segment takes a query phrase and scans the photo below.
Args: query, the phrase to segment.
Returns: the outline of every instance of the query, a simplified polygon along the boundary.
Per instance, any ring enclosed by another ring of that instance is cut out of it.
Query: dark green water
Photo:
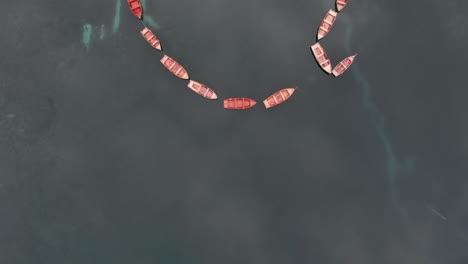
[[[143,26],[130,12],[125,1],[84,1],[70,2],[50,0],[40,4],[32,1],[15,2],[0,11],[4,20],[0,88],[0,263],[48,263],[201,263],[278,263],[383,263],[468,264],[467,137],[468,133],[465,77],[467,4],[461,1],[427,1],[423,2],[350,0],[330,32],[321,42],[333,64],[355,53],[359,54],[349,71],[336,79],[321,72],[310,52],[318,25],[334,1],[188,1],[143,1],[145,20],[161,41],[166,53],[184,66],[192,78],[214,89],[221,100],[207,101],[189,90],[185,82],[170,74],[159,62],[162,55],[146,43],[139,33]],[[288,102],[267,111],[260,102],[279,89],[300,86]],[[223,98],[248,97],[259,102],[255,108],[243,111],[223,110]]]

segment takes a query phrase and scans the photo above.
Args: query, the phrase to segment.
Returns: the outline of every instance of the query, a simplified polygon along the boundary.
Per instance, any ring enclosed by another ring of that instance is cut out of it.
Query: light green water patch
[[[148,23],[151,27],[155,29],[159,29],[160,27],[160,25],[150,16],[144,16],[143,19],[144,22]]]
[[[112,33],[116,33],[118,30],[120,25],[121,19],[121,0],[116,0],[116,5],[114,18],[113,22]]]
[[[156,29],[160,29],[160,25],[151,17],[152,16],[146,15],[146,6],[147,1],[145,0],[141,0],[140,2],[142,6],[143,10],[143,21],[149,24],[152,28]]]
[[[382,144],[386,159],[386,164],[387,180],[389,187],[389,191],[393,207],[399,208],[399,198],[398,187],[396,182],[397,174],[399,170],[399,160],[396,155],[390,139],[385,130],[385,122],[384,115],[380,110],[375,102],[373,102],[370,92],[370,86],[364,74],[359,70],[359,64],[355,61],[352,66],[351,69],[354,79],[359,85],[361,87],[362,91],[361,103],[368,112],[372,123],[377,131],[378,136]],[[351,43],[353,28],[353,22],[347,17],[342,15],[341,19],[346,20],[347,28],[345,42],[345,49],[350,56],[356,53],[351,50]],[[359,54],[355,59],[359,62]]]
[[[413,171],[415,169],[416,157],[412,156],[408,157],[404,160],[404,169],[411,171]]]
[[[99,39],[102,40],[105,38],[105,33],[106,33],[105,29],[105,25],[103,24],[102,23],[100,30],[100,35]]]
[[[424,204],[426,208],[427,209],[435,215],[439,217],[444,220],[446,220],[448,219],[437,210],[431,206],[427,204]]]
[[[85,46],[88,50],[89,49],[91,42],[92,32],[93,30],[91,25],[89,24],[85,24],[82,29],[83,33],[82,42]]]

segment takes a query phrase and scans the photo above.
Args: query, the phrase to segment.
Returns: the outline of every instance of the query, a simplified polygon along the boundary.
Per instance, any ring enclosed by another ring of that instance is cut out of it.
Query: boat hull
[[[334,24],[336,20],[338,13],[330,9],[327,13],[322,21],[322,22],[319,27],[317,35],[317,40],[319,40],[326,36],[329,32]]]
[[[141,34],[151,46],[160,51],[162,50],[160,42],[152,31],[145,27],[142,31],[141,29]]]
[[[193,91],[201,96],[206,98],[209,99],[216,99],[218,98],[216,94],[213,90],[202,84],[198,82],[191,80],[190,80],[187,86]]]
[[[168,56],[166,55],[164,55],[162,59],[160,61],[168,70],[178,77],[184,79],[188,79],[189,77],[188,73],[187,72],[184,67],[183,67],[177,62]]]
[[[275,93],[263,101],[264,104],[267,109],[282,103],[291,97],[294,92],[296,88],[285,88],[287,89],[283,89]]]
[[[256,105],[256,101],[253,100],[248,98],[230,98],[224,100],[224,108],[229,109],[247,109],[252,107]]]
[[[336,77],[337,77],[342,74],[350,67],[354,60],[357,55],[356,53],[355,55],[348,57],[343,60],[333,69],[332,74]]]
[[[348,0],[336,0],[336,7],[338,11],[341,11],[346,5]]]
[[[322,69],[329,74],[330,74],[332,70],[332,66],[330,60],[327,55],[324,49],[320,44],[321,43],[317,43],[313,45],[312,44],[311,49],[313,54],[317,62]]]
[[[129,5],[130,9],[135,16],[140,19],[142,18],[142,11],[143,13],[142,7],[140,1],[141,0],[127,0]]]

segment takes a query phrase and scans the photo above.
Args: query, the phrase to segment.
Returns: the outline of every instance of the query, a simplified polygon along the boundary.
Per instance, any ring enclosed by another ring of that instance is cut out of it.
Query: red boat
[[[342,74],[350,67],[354,60],[357,55],[356,53],[355,55],[348,57],[343,60],[334,68],[332,72],[335,77],[337,77]]]
[[[336,6],[338,11],[341,11],[346,5],[348,0],[336,0]]]
[[[230,98],[224,100],[224,108],[231,109],[245,109],[253,107],[255,104],[256,106],[256,101],[253,100],[248,98]]]
[[[159,41],[155,35],[146,27],[141,31],[141,33],[142,35],[150,45],[156,49],[157,49],[161,51],[161,45]]]
[[[328,34],[336,19],[336,17],[338,13],[330,9],[322,21],[317,34],[317,39],[319,40]]]
[[[187,86],[192,90],[198,94],[206,98],[211,99],[217,99],[217,96],[213,90],[198,82],[191,80],[190,80]]]
[[[162,59],[160,61],[165,67],[175,75],[180,78],[184,79],[188,79],[190,77],[189,76],[186,70],[177,62],[168,56],[166,55],[164,55]]]
[[[287,89],[283,89],[275,93],[269,97],[265,100],[263,102],[266,108],[269,108],[274,106],[280,104],[285,101],[290,97],[291,97],[294,92],[296,88],[285,88]]]
[[[313,45],[312,44],[311,49],[312,51],[316,60],[323,70],[330,74],[332,70],[332,66],[330,61],[322,46],[321,47],[320,43],[317,43]]]
[[[127,0],[130,8],[134,15],[140,19],[142,18],[142,7],[140,1],[141,0]]]

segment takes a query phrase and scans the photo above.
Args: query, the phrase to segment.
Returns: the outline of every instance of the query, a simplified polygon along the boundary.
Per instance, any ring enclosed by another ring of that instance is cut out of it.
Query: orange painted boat
[[[311,49],[312,51],[316,60],[323,70],[329,74],[330,74],[332,70],[332,66],[330,61],[322,46],[321,47],[320,43],[317,43],[313,45],[312,44]]]
[[[168,56],[166,55],[165,54],[161,60],[160,60],[163,65],[170,71],[175,75],[180,78],[184,79],[188,79],[190,77],[189,76],[186,70],[177,62]]]
[[[218,98],[214,91],[206,86],[198,82],[191,80],[190,80],[187,86],[192,90],[198,94],[208,99],[216,99]]]
[[[275,93],[269,97],[265,100],[263,102],[266,108],[269,108],[277,105],[282,103],[291,97],[294,92],[297,88],[298,87],[294,88],[289,88],[283,89]]]
[[[330,9],[322,21],[322,22],[318,30],[317,37],[318,40],[322,39],[324,36],[328,34],[336,19],[336,17],[338,14],[338,13]]]
[[[162,50],[160,42],[152,31],[145,27],[142,31],[141,29],[141,34],[151,46],[158,50]]]
[[[224,100],[224,108],[231,109],[245,109],[253,107],[255,104],[256,106],[256,101],[253,100],[248,98],[230,98]]]
[[[336,0],[336,7],[338,11],[341,11],[346,5],[348,0]]]
[[[133,14],[140,19],[142,18],[142,7],[140,1],[141,0],[127,0],[128,2],[128,4]]]
[[[350,67],[354,60],[357,55],[356,53],[355,55],[348,57],[343,60],[334,68],[332,72],[335,77],[337,77],[342,74]]]

